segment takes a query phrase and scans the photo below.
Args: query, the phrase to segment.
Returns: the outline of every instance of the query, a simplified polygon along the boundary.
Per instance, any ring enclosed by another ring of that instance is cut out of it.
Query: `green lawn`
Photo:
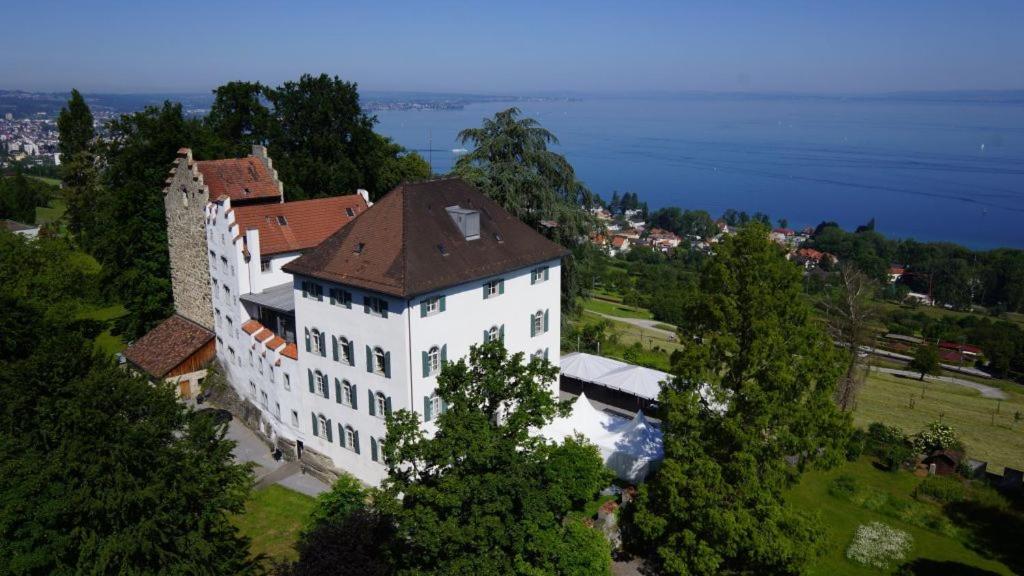
[[[653,319],[652,314],[646,309],[629,306],[621,303],[603,299],[593,298],[585,299],[583,305],[584,309],[612,316],[628,318]]]
[[[246,512],[234,518],[235,524],[243,534],[252,539],[251,548],[253,555],[263,554],[274,559],[295,559],[297,554],[293,547],[315,504],[315,499],[278,485],[272,485],[264,489],[253,492],[246,506]]]
[[[916,380],[872,372],[858,396],[854,418],[856,424],[863,427],[875,421],[898,426],[907,434],[913,434],[923,429],[929,422],[940,420],[953,426],[962,437],[969,456],[989,463],[989,470],[1000,473],[1005,465],[1017,468],[1024,467],[1024,394],[1009,389],[1010,399],[999,402],[981,397],[977,391],[953,384],[929,381],[925,386],[922,399],[922,383]],[[1013,415],[1019,410],[1023,418],[1018,422]],[[913,398],[914,408],[909,407]]]
[[[827,576],[852,576],[878,574],[876,570],[864,567],[846,559],[845,552],[858,525],[877,520],[913,535],[914,543],[910,558],[959,563],[1001,574],[1014,574],[1006,565],[988,558],[964,545],[970,540],[965,530],[955,528],[949,529],[956,537],[920,527],[923,518],[944,519],[940,508],[935,504],[920,502],[912,498],[911,493],[921,480],[908,472],[889,473],[877,470],[867,458],[845,464],[833,470],[808,472],[787,496],[787,502],[796,508],[818,513],[827,533],[828,543],[827,553],[812,564],[809,574]],[[872,495],[871,499],[862,503],[830,493],[829,487],[834,479],[842,474],[853,477],[862,493]],[[894,517],[895,510],[902,517]]]
[[[36,208],[36,224],[41,225],[46,224],[60,220],[67,211],[66,204],[62,198],[52,199],[48,206],[44,207],[40,206]]]
[[[60,186],[62,180],[55,178],[45,177],[41,176],[27,175],[27,177],[40,181],[53,186]]]
[[[97,349],[107,355],[113,355],[123,350],[127,346],[122,336],[112,334],[110,322],[128,313],[124,306],[120,304],[110,306],[99,308],[92,308],[81,311],[77,316],[81,319],[88,319],[108,322],[105,330],[96,337],[95,342]],[[83,257],[92,259],[87,255],[83,254]]]

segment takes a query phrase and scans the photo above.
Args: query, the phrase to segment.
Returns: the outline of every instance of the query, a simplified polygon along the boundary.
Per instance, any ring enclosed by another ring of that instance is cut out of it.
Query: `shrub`
[[[944,504],[963,501],[966,497],[966,490],[963,482],[955,478],[932,476],[924,479],[915,489],[914,496],[919,499],[923,497],[928,498]]]
[[[857,480],[853,476],[846,474],[842,474],[836,478],[830,483],[828,491],[832,495],[840,498],[851,499],[859,490],[859,486]]]
[[[848,441],[845,454],[847,461],[857,461],[864,452],[867,439],[867,435],[861,428],[855,428]]]
[[[913,540],[910,534],[879,522],[872,522],[859,526],[849,547],[846,552],[847,558],[854,562],[867,566],[880,569],[885,569],[904,560],[912,548]]]
[[[900,428],[876,422],[871,424],[868,429],[866,446],[870,454],[876,457],[891,471],[897,471],[900,465],[912,456],[912,448],[907,438]]]
[[[946,424],[939,422],[932,422],[925,429],[914,436],[913,443],[915,451],[920,454],[928,454],[936,450],[952,450],[963,451],[963,445],[958,436],[952,427]]]

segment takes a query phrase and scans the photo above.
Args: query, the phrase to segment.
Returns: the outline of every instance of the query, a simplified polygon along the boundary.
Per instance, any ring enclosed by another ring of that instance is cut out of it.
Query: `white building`
[[[436,377],[443,363],[468,356],[469,346],[500,337],[511,352],[542,355],[557,364],[560,336],[560,263],[564,250],[515,218],[460,179],[449,179],[402,185],[313,250],[283,267],[294,276],[295,321],[299,342],[298,369],[302,384],[299,440],[305,452],[314,451],[368,483],[376,484],[386,475],[379,447],[385,433],[385,413],[405,408],[420,413],[429,432],[434,415],[445,409],[435,395]]]

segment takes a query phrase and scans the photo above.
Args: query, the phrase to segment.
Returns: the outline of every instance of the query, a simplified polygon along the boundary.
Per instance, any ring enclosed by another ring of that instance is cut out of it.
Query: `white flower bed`
[[[893,564],[903,561],[909,553],[913,544],[913,537],[908,533],[879,522],[872,522],[858,527],[852,542],[846,552],[847,558],[855,562],[868,566],[883,569]]]

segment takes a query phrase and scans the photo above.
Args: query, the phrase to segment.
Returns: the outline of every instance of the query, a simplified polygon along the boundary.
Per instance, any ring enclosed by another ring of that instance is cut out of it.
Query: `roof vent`
[[[494,235],[495,240],[500,243],[503,242],[503,237],[500,232],[495,232]]]
[[[458,229],[466,240],[474,240],[480,238],[480,214],[478,210],[469,209],[454,205],[446,208],[446,210]]]
[[[249,195],[251,194],[251,190],[247,187],[244,187],[243,190],[245,195]]]
[[[437,248],[441,255],[445,256],[449,255],[448,254],[447,250],[443,243],[439,243],[438,245],[437,243]]]
[[[357,243],[353,251],[357,254],[361,254],[364,250],[365,244],[361,242]]]

